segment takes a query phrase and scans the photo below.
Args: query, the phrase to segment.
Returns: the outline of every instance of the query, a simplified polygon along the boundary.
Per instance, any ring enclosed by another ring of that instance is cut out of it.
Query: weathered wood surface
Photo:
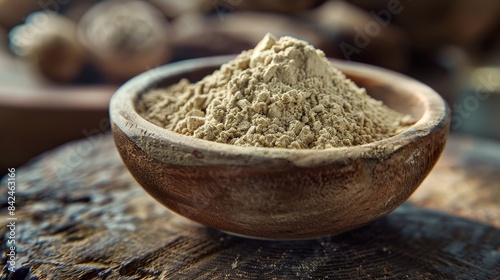
[[[340,278],[413,279],[491,279],[500,276],[500,144],[471,138],[451,137],[445,153],[429,177],[408,202],[386,217],[367,227],[334,237],[302,241],[275,242],[252,240],[232,236],[196,224],[171,213],[156,202],[131,178],[117,154],[111,137],[107,135],[72,143],[44,155],[18,171],[17,208],[17,271],[9,276],[5,266],[1,277],[8,279],[289,279],[336,279]],[[6,251],[6,184],[4,180],[1,186],[0,234],[2,250]]]

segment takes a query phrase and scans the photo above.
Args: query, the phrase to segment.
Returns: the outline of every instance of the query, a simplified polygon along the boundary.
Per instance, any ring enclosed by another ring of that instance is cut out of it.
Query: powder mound
[[[217,142],[245,146],[290,148],[295,149],[316,149],[360,145],[391,137],[412,123],[410,118],[386,107],[382,103],[368,96],[364,89],[358,87],[326,59],[324,53],[305,42],[291,37],[283,37],[279,39],[268,33],[253,50],[245,51],[212,74],[193,84],[186,80],[165,89],[155,89],[145,94],[138,106],[139,113],[145,118],[155,124],[182,134]]]

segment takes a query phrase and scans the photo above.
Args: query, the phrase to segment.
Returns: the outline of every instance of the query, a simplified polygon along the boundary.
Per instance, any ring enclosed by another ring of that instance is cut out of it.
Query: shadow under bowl
[[[405,114],[409,114],[418,120],[415,124],[396,136],[364,145],[316,150],[296,150],[290,149],[246,147],[213,142],[179,134],[157,126],[140,116],[136,110],[137,104],[148,90],[165,87],[187,77],[192,83],[210,74],[234,56],[223,56],[182,61],[147,71],[123,85],[113,96],[110,105],[110,112],[115,143],[122,158],[129,171],[147,192],[166,207],[183,216],[207,226],[238,235],[268,239],[304,239],[336,234],[361,227],[386,215],[407,199],[420,184],[434,166],[446,143],[450,123],[449,110],[442,98],[426,85],[405,76],[373,66],[332,60],[333,64],[374,98],[383,101],[388,107]]]

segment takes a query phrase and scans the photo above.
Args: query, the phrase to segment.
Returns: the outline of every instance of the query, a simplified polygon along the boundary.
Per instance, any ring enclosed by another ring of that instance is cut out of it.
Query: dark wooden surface
[[[131,177],[123,165],[116,151],[111,136],[105,135],[71,143],[46,154],[17,171],[18,181],[17,200],[18,268],[16,273],[8,275],[5,266],[1,274],[3,278],[18,279],[315,279],[361,278],[378,279],[499,279],[500,268],[500,144],[472,138],[452,136],[443,156],[431,174],[408,202],[386,217],[364,228],[337,236],[304,241],[282,242],[252,240],[231,236],[186,220],[168,211],[150,197]],[[0,233],[2,250],[6,250],[6,184],[3,180],[1,191]]]

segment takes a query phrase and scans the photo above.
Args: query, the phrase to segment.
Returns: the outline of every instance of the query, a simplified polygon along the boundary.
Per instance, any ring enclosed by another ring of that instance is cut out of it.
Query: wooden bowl
[[[359,85],[366,88],[369,94],[399,112],[410,114],[419,120],[405,131],[391,138],[359,146],[318,150],[295,150],[291,149],[244,147],[213,142],[179,134],[154,125],[143,118],[136,111],[136,105],[147,90],[174,84],[182,78],[196,81],[209,74],[233,57],[223,56],[189,60],[171,64],[146,72],[124,84],[112,97],[110,109],[114,138],[121,157],[131,173],[143,188],[166,207],[196,222],[237,235],[269,239],[304,239],[336,234],[361,227],[386,215],[407,199],[431,170],[444,148],[449,128],[449,109],[439,95],[428,87],[415,80],[387,70],[362,64],[333,61],[334,65]]]

